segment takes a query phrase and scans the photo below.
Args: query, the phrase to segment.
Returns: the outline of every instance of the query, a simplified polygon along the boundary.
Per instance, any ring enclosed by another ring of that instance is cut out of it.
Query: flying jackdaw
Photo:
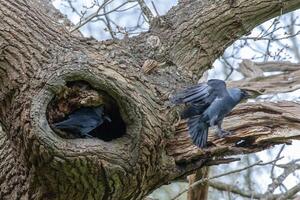
[[[186,104],[187,108],[181,113],[181,119],[187,119],[188,130],[194,144],[201,148],[206,146],[208,134],[208,127],[217,127],[217,134],[220,138],[230,134],[230,132],[223,130],[221,127],[224,117],[243,99],[250,96],[245,91],[238,88],[226,88],[226,85],[224,81],[216,79],[212,79],[205,83],[201,83],[187,88],[177,93],[170,98],[171,103],[176,105],[181,104]]]
[[[75,111],[68,116],[66,120],[53,124],[55,128],[59,129],[63,131],[71,132],[73,134],[77,135],[77,136],[86,138],[87,137],[92,137],[89,133],[101,125],[106,119],[108,122],[112,122],[110,118],[104,114],[104,110],[103,106],[98,106],[100,107],[83,107]]]

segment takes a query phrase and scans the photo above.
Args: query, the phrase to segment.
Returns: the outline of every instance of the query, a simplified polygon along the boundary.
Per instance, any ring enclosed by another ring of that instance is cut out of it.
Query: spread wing
[[[187,106],[185,110],[181,114],[181,118],[185,119],[188,118],[187,122],[189,133],[194,144],[201,148],[205,147],[207,142],[209,123],[210,118],[215,116],[209,116],[213,113],[217,113],[214,109],[210,109],[210,106],[215,104],[219,105],[220,100],[229,95],[224,81],[216,79],[212,79],[206,83],[202,83],[187,88],[177,93],[170,98],[171,103],[176,104],[186,104]]]
[[[187,124],[188,122],[188,125],[189,133],[194,144],[201,148],[206,147],[207,140],[208,136],[208,129],[209,125],[206,123],[201,121],[201,117],[199,116],[195,116],[190,118],[189,117]]]
[[[217,97],[221,98],[227,94],[228,94],[226,87],[226,85],[224,81],[216,79],[212,79],[205,83],[201,83],[187,88],[177,93],[173,96],[170,99],[171,103],[176,104],[174,105],[181,104],[186,104],[189,106],[182,112],[181,116],[183,119],[192,117],[193,116],[199,115],[205,111],[209,106]]]
[[[187,88],[177,93],[170,98],[171,103],[176,104],[174,105],[181,104],[192,104],[203,105],[210,104],[217,96],[222,97],[227,92],[226,87],[226,85],[224,81],[216,79],[212,79],[205,83],[201,83]]]

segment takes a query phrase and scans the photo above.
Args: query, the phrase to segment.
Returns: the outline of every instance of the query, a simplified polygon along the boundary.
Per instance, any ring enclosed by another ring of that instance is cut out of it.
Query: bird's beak
[[[247,90],[242,90],[244,100],[245,99],[247,99],[251,97],[251,94],[246,91]]]

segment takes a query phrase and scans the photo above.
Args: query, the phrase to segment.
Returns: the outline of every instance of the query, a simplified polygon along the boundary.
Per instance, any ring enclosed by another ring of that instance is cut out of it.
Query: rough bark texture
[[[208,196],[208,191],[209,185],[206,183],[198,185],[191,189],[189,189],[188,193],[187,200],[207,200]],[[191,185],[197,181],[204,178],[208,178],[209,174],[209,169],[208,165],[197,170],[196,173],[189,176],[188,175],[189,185]]]
[[[100,42],[70,34],[66,28],[66,24],[57,23],[58,17],[50,17],[49,5],[33,0],[0,1],[0,119],[3,129],[0,135],[0,199],[141,199],[157,187],[175,178],[188,174],[206,164],[229,162],[223,159],[212,160],[209,158],[248,152],[258,151],[280,142],[286,142],[290,139],[299,137],[299,104],[289,102],[245,104],[240,106],[225,120],[225,127],[237,134],[223,140],[209,139],[216,146],[205,150],[198,150],[190,141],[183,124],[173,127],[177,117],[175,109],[167,107],[167,96],[175,89],[195,82],[201,75],[224,50],[229,45],[240,36],[247,33],[257,25],[281,13],[294,10],[300,6],[300,2],[296,0],[279,1],[275,0],[255,0],[217,1],[192,0],[182,2],[159,19],[155,19],[149,32],[130,39]],[[98,139],[63,139],[53,132],[46,119],[46,108],[53,97],[62,91],[67,81],[84,80],[90,83],[94,88],[106,91],[117,101],[123,118],[127,125],[127,135],[107,143]],[[147,60],[155,60],[159,65],[146,73],[141,68]],[[245,145],[238,147],[235,143],[241,140],[246,140]],[[250,147],[248,143],[255,144]]]

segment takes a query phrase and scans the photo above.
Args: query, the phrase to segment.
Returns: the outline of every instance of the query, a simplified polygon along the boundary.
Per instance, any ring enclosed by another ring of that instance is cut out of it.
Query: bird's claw
[[[230,131],[222,130],[220,131],[219,131],[217,135],[219,138],[223,138],[232,134]]]

